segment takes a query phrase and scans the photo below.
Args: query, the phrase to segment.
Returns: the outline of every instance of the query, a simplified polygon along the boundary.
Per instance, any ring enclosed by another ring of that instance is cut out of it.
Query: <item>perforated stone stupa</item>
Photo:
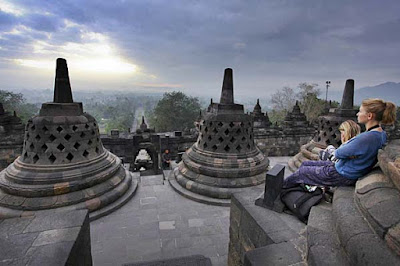
[[[174,171],[169,180],[173,188],[185,196],[198,201],[219,205],[229,205],[231,194],[245,187],[254,186],[264,182],[269,162],[268,158],[263,155],[254,143],[254,136],[251,116],[244,113],[243,105],[234,103],[232,69],[227,68],[225,72],[220,103],[211,103],[199,124],[199,136],[195,144],[185,152],[179,165]]]
[[[325,148],[329,145],[332,145],[336,147],[340,146],[341,142],[339,127],[341,123],[347,120],[352,120],[357,121],[356,114],[359,110],[354,109],[354,80],[348,79],[346,81],[341,104],[339,108],[331,109],[328,114],[320,116],[318,119],[318,129],[317,133],[311,141],[301,147],[300,152],[291,159],[288,164],[290,170],[295,171],[300,167],[301,163],[307,160],[318,160],[318,155],[320,150]]]
[[[137,187],[137,182],[132,178],[131,173],[122,166],[121,161],[118,157],[104,149],[99,136],[98,126],[95,119],[90,115],[83,112],[82,103],[73,102],[66,61],[65,59],[57,59],[54,98],[53,102],[43,103],[39,115],[30,119],[26,126],[22,155],[8,167],[0,173],[0,217],[11,217],[24,215],[26,212],[57,208],[70,209],[88,209],[92,220],[109,213],[123,204],[132,197]]]

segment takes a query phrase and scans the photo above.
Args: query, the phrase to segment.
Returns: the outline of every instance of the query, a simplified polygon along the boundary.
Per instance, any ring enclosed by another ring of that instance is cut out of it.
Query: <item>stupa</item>
[[[330,109],[329,113],[318,118],[318,129],[317,133],[311,141],[300,148],[300,152],[290,159],[288,163],[289,169],[292,171],[296,171],[300,167],[301,163],[307,160],[318,160],[319,151],[326,148],[328,145],[332,145],[336,147],[340,146],[341,142],[339,127],[341,123],[347,120],[352,120],[357,121],[356,114],[359,110],[354,109],[354,79],[348,79],[346,81],[341,104],[337,109]]]
[[[17,116],[15,110],[13,114],[4,110],[2,102],[0,104],[0,171],[7,167],[10,164],[21,154],[22,150],[23,143],[24,137],[24,125],[22,124],[21,119]]]
[[[269,163],[269,159],[263,155],[254,143],[254,136],[251,116],[244,113],[243,105],[234,103],[232,68],[225,69],[220,103],[211,102],[207,110],[203,115],[199,125],[199,135],[195,144],[185,152],[179,165],[172,173],[169,179],[171,186],[179,193],[194,200],[216,205],[229,205],[231,194],[244,188],[260,184],[265,181],[265,176]]]
[[[54,95],[53,102],[43,103],[39,115],[30,119],[26,126],[22,155],[0,173],[0,217],[10,217],[23,216],[30,212],[51,209],[88,209],[91,220],[98,218],[111,212],[124,204],[133,196],[137,186],[137,181],[133,178],[131,173],[123,167],[119,158],[102,147],[96,120],[89,114],[83,112],[82,103],[73,101],[66,60],[59,58],[57,62]]]
[[[267,112],[263,113],[261,107],[260,102],[259,104],[259,99],[257,99],[257,102],[253,110],[254,111],[250,113],[253,118],[253,124],[254,130],[256,130],[260,128],[265,129],[263,128],[268,128],[271,124]]]

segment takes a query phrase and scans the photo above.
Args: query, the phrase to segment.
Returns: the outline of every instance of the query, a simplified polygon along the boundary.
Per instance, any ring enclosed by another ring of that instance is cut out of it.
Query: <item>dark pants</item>
[[[294,173],[286,178],[283,185],[284,188],[292,187],[298,184],[302,183],[310,185],[327,186],[350,186],[355,184],[357,180],[348,179],[344,177],[337,172],[333,162],[329,161],[310,161],[312,160],[303,162],[299,169]]]

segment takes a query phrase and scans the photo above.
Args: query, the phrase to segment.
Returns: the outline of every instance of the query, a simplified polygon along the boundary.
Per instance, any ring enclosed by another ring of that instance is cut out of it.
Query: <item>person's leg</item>
[[[294,186],[301,183],[312,185],[327,186],[340,186],[353,185],[357,181],[353,180],[347,179],[339,174],[336,170],[334,164],[331,164],[323,166],[302,166],[294,173],[286,178],[284,181],[283,187],[286,188]]]
[[[307,160],[309,161],[305,161],[300,165],[303,166],[324,166],[329,165],[334,163],[331,161],[326,161],[318,160],[319,161],[312,160]]]

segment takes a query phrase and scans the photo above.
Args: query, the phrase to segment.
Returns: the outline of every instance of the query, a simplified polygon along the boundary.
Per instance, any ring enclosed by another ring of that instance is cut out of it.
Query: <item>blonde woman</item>
[[[363,101],[357,114],[358,123],[365,125],[366,131],[348,140],[335,151],[334,156],[339,160],[335,163],[328,161],[319,161],[320,165],[308,165],[303,163],[297,171],[285,179],[283,186],[285,188],[291,187],[301,183],[312,185],[333,186],[339,186],[354,185],[358,179],[366,174],[373,168],[377,161],[377,156],[378,150],[382,148],[388,139],[385,131],[381,128],[381,124],[385,124],[389,125],[394,123],[396,119],[396,106],[391,102],[386,102],[380,99],[367,99]]]
[[[361,130],[360,126],[354,121],[352,120],[346,120],[340,125],[338,130],[340,131],[341,135],[341,140],[343,146],[348,141],[354,137],[360,134]],[[333,145],[329,145],[326,149],[320,152],[319,156],[320,160],[327,161],[325,160],[330,160],[334,162],[338,161],[337,160],[334,156],[334,151],[335,153],[336,149]],[[311,164],[306,164],[309,165],[313,165]]]

